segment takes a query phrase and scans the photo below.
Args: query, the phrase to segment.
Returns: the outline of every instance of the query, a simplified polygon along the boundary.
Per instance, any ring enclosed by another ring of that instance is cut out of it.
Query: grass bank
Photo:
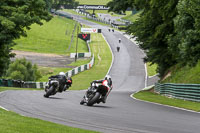
[[[94,131],[90,131],[76,128],[74,128],[62,125],[57,124],[50,122],[45,121],[34,118],[26,117],[22,116],[10,111],[6,111],[0,108],[0,131],[3,133],[95,133]]]
[[[188,66],[181,65],[183,64],[178,64],[170,69],[168,75],[168,77],[163,81],[161,82],[164,83],[177,83],[194,84],[200,84],[200,61],[199,61],[196,66],[192,67],[187,65]]]
[[[132,96],[135,97],[135,98],[147,101],[158,103],[160,104],[172,106],[186,109],[193,110],[199,112],[200,110],[200,103],[198,102],[187,101],[179,99],[174,99],[159,95],[159,94],[154,93],[150,91],[141,91],[137,93]]]
[[[107,70],[108,71],[112,61],[112,55],[110,50],[109,47],[104,39],[101,34],[97,33],[93,33],[95,34],[91,34],[91,38],[92,42],[90,44],[91,49],[92,53],[94,53],[95,58],[95,62],[93,67],[89,70],[82,72],[79,74],[72,77],[73,81],[73,84],[70,90],[79,90],[86,89],[90,86],[90,82],[94,80],[102,79],[107,74]]]
[[[76,22],[73,20],[57,16],[55,16],[52,20],[48,22],[43,22],[45,23],[41,26],[36,24],[31,25],[31,30],[27,30],[27,37],[22,37],[19,39],[15,40],[16,44],[13,48],[15,50],[30,51],[40,53],[51,53],[65,55],[75,51],[76,45],[75,47],[76,41],[76,33],[75,35],[73,43],[72,43],[70,51],[68,51],[68,48],[71,41],[71,36]],[[86,52],[88,51],[86,43],[83,40],[79,39],[79,43],[78,52]]]

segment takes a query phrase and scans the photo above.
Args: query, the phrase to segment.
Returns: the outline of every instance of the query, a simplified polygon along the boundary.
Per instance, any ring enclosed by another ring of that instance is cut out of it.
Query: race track
[[[58,94],[48,99],[43,97],[44,91],[6,91],[0,94],[0,106],[26,116],[34,117],[70,126],[75,127],[108,133],[200,133],[200,118],[198,113],[191,112],[173,108],[144,102],[132,99],[129,95],[145,87],[145,67],[142,59],[144,55],[138,47],[120,33],[116,31],[114,32],[109,32],[107,27],[98,25],[94,23],[83,20],[79,17],[76,20],[93,27],[102,28],[102,33],[110,45],[114,55],[114,62],[109,74],[112,76],[113,82],[113,90],[109,96],[106,104],[93,105],[93,107],[83,106],[79,104],[81,99],[86,91],[68,91],[64,93]],[[118,37],[122,40],[120,52],[115,51],[118,44]]]

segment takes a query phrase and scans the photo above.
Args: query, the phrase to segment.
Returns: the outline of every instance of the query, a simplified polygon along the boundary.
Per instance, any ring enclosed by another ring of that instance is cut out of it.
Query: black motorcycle
[[[87,91],[80,103],[82,106],[85,102],[88,106],[93,106],[93,104],[97,103],[98,105],[101,101],[102,103],[102,99],[112,88],[107,85],[108,84],[106,80],[105,82],[101,83],[92,83],[90,87]]]
[[[57,78],[49,78],[49,83],[48,81],[45,87],[45,90],[46,94],[44,94],[44,97],[48,98],[50,95],[54,95],[58,92],[62,93],[60,92],[65,91],[71,86],[72,82],[72,79],[70,78],[67,79],[67,83],[65,84],[63,88],[61,88],[60,84],[61,86],[61,84],[59,79]]]

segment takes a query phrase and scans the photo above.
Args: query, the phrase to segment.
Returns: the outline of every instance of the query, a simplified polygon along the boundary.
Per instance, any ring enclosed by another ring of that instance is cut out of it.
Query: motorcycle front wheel
[[[98,92],[96,92],[94,96],[90,99],[89,100],[87,103],[88,106],[91,106],[97,102],[100,97],[100,93]]]

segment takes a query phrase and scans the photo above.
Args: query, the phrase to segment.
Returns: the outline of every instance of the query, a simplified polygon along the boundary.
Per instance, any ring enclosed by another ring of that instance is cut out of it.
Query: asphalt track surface
[[[48,99],[43,97],[44,91],[7,91],[0,93],[0,106],[18,113],[22,115],[38,118],[74,127],[103,132],[108,133],[200,133],[200,118],[198,113],[191,112],[174,108],[143,102],[130,98],[131,94],[141,89],[145,86],[145,68],[142,59],[144,55],[133,43],[116,31],[114,32],[109,32],[107,27],[105,27],[77,18],[77,20],[93,27],[102,28],[103,34],[110,45],[114,55],[114,62],[109,74],[112,76],[114,87],[105,104],[94,105],[93,107],[83,106],[79,104],[85,92],[86,91],[69,91],[57,94]],[[122,40],[120,53],[116,51],[116,47],[118,44],[118,40],[119,36]]]

